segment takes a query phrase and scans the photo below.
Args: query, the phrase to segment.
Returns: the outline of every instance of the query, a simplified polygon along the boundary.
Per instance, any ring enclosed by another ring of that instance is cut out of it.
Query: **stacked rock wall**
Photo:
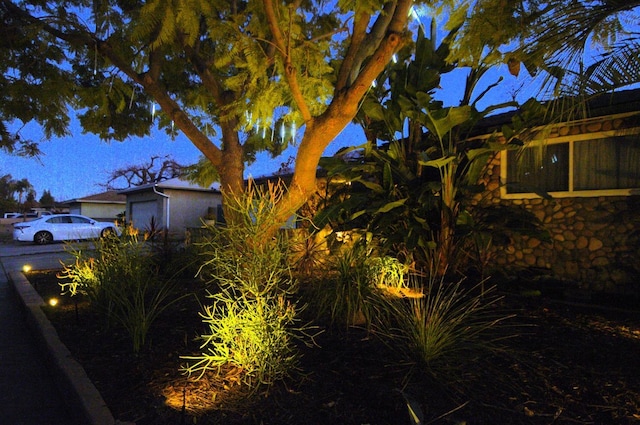
[[[594,292],[603,292],[640,295],[640,196],[610,196],[545,199],[540,198],[526,199],[501,199],[499,186],[500,170],[500,153],[491,162],[485,183],[489,192],[477,197],[471,204],[489,203],[514,206],[527,209],[542,223],[550,235],[551,241],[543,241],[537,238],[514,234],[509,246],[496,248],[495,265],[501,268],[534,268],[549,272],[555,277],[573,282],[577,287]]]

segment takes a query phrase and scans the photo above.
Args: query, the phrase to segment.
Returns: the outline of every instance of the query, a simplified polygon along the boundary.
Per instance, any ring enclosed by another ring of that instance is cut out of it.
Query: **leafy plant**
[[[378,78],[378,83],[364,103],[359,116],[369,140],[366,144],[343,150],[332,158],[323,158],[321,165],[326,169],[335,189],[329,196],[325,208],[315,216],[316,227],[323,228],[327,223],[336,230],[356,229],[371,232],[379,243],[383,253],[391,253],[420,273],[435,271],[438,275],[465,269],[456,263],[467,258],[460,253],[468,233],[460,232],[457,226],[461,215],[469,212],[471,198],[484,189],[481,178],[491,157],[501,150],[516,148],[522,145],[521,138],[528,128],[522,120],[526,113],[514,118],[513,125],[501,129],[507,143],[498,142],[497,134],[469,140],[481,119],[497,108],[516,105],[512,103],[495,105],[481,112],[476,109],[476,104],[492,86],[471,101],[474,88],[489,67],[480,62],[470,67],[463,100],[458,107],[445,107],[435,97],[442,76],[456,67],[448,61],[450,45],[458,29],[452,24],[453,30],[437,46],[433,30],[430,38],[420,30],[414,49],[399,52],[399,62]],[[535,101],[522,109],[531,113],[530,119],[537,118]],[[378,140],[386,143],[378,147]]]
[[[343,249],[334,256],[331,266],[332,272],[327,282],[323,282],[318,290],[319,310],[321,314],[328,313],[331,323],[347,326],[358,325],[368,325],[371,320],[372,313],[367,300],[372,296],[375,289],[370,280],[365,260],[370,251],[366,243],[359,241],[350,246]]]
[[[138,240],[136,235],[130,233],[121,239],[114,236],[97,240],[95,252],[70,249],[71,254],[75,257],[75,262],[70,266],[65,266],[59,276],[66,283],[60,283],[62,290],[74,295],[84,294],[88,297],[92,306],[106,315],[107,324],[118,323],[126,329],[131,338],[133,351],[137,353],[144,346],[148,332],[156,318],[168,307],[186,295],[176,296],[175,281],[158,273],[159,268],[151,252]]]
[[[303,329],[293,327],[297,320],[298,307],[291,297],[298,289],[292,273],[290,259],[291,242],[286,232],[279,232],[276,237],[271,237],[267,230],[274,223],[273,204],[284,192],[284,187],[271,185],[264,189],[250,184],[246,194],[226,200],[238,220],[225,226],[210,227],[204,241],[199,244],[201,253],[206,259],[199,273],[215,288],[208,294],[213,303],[206,306],[201,314],[209,332],[202,336],[202,354],[183,357],[191,362],[184,370],[189,374],[196,374],[200,378],[209,370],[219,371],[226,366],[238,369],[247,388],[253,393],[263,387],[267,390],[273,383],[290,375],[297,364],[297,356],[294,344],[294,339],[302,337]]]
[[[406,266],[397,259],[389,256],[379,257],[376,253],[370,239],[371,235],[354,236],[354,241],[345,242],[330,258],[327,264],[328,270],[321,282],[317,283],[312,293],[311,299],[319,317],[328,319],[330,324],[347,327],[352,326],[363,326],[369,329],[374,320],[381,320],[388,316],[385,311],[385,306],[377,300],[392,293],[402,297],[402,291],[396,291],[406,287],[404,279]]]
[[[375,256],[373,257],[369,257],[366,262],[367,270],[367,278],[371,283],[377,287],[390,287],[397,288],[405,286],[405,278],[406,266],[394,257],[389,256],[379,257]]]

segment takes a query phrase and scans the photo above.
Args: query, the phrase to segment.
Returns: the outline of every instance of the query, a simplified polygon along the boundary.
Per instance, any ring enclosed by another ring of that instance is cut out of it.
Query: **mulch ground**
[[[197,352],[199,342],[195,340],[202,327],[198,314],[198,301],[193,297],[167,311],[155,324],[148,338],[148,347],[136,355],[132,354],[130,340],[118,327],[105,328],[103,319],[87,309],[85,303],[63,298],[59,306],[46,308],[46,312],[63,341],[84,367],[117,419],[144,425],[187,424],[413,424],[407,406],[411,406],[426,424],[635,424],[640,422],[640,314],[572,305],[539,297],[527,298],[507,296],[501,307],[516,314],[511,332],[517,335],[504,341],[505,350],[486,356],[479,355],[460,367],[455,379],[437,380],[397,354],[378,339],[358,329],[338,334],[326,332],[317,337],[317,347],[300,346],[301,358],[300,369],[291,380],[277,385],[265,396],[245,398],[235,370],[229,370],[196,382],[180,374],[181,356]],[[54,272],[29,274],[28,278],[46,300],[60,293]]]

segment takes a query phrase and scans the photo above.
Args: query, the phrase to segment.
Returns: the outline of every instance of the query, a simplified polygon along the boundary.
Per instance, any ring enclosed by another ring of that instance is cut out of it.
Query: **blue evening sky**
[[[37,126],[31,125],[21,131],[21,136],[40,141],[41,157],[37,159],[12,156],[0,151],[0,175],[11,174],[12,178],[17,180],[25,178],[34,186],[37,200],[48,189],[57,201],[75,199],[102,192],[100,184],[106,182],[111,172],[129,165],[139,165],[147,163],[151,157],[169,155],[183,166],[197,162],[200,154],[187,138],[178,133],[174,140],[162,131],[154,131],[150,137],[142,138],[131,138],[123,142],[103,142],[95,135],[83,133],[75,119],[70,129],[72,136],[46,140]],[[512,99],[512,94],[522,87],[518,99],[521,103],[536,93],[531,89],[532,82],[524,71],[517,79],[509,74],[505,65],[496,69],[487,78],[486,84],[493,83],[500,74],[505,79],[481,104],[480,109],[489,105]],[[247,168],[246,175],[256,177],[272,174],[295,152],[289,149],[281,157],[273,159],[266,155],[260,155],[255,163]],[[442,93],[438,96],[449,105],[457,105],[462,95],[464,76],[458,75],[451,75],[442,81]],[[325,151],[325,155],[333,155],[340,147],[357,145],[364,142],[364,135],[360,127],[351,124]],[[297,139],[301,140],[302,132],[298,132]],[[481,84],[479,90],[486,86]]]

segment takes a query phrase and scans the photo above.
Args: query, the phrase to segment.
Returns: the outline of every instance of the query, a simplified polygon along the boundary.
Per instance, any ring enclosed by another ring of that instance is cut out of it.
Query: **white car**
[[[41,245],[57,241],[92,239],[106,236],[113,233],[119,235],[120,231],[114,223],[106,222],[100,222],[84,216],[72,214],[54,214],[28,221],[13,224],[13,239],[16,241],[34,242]]]

